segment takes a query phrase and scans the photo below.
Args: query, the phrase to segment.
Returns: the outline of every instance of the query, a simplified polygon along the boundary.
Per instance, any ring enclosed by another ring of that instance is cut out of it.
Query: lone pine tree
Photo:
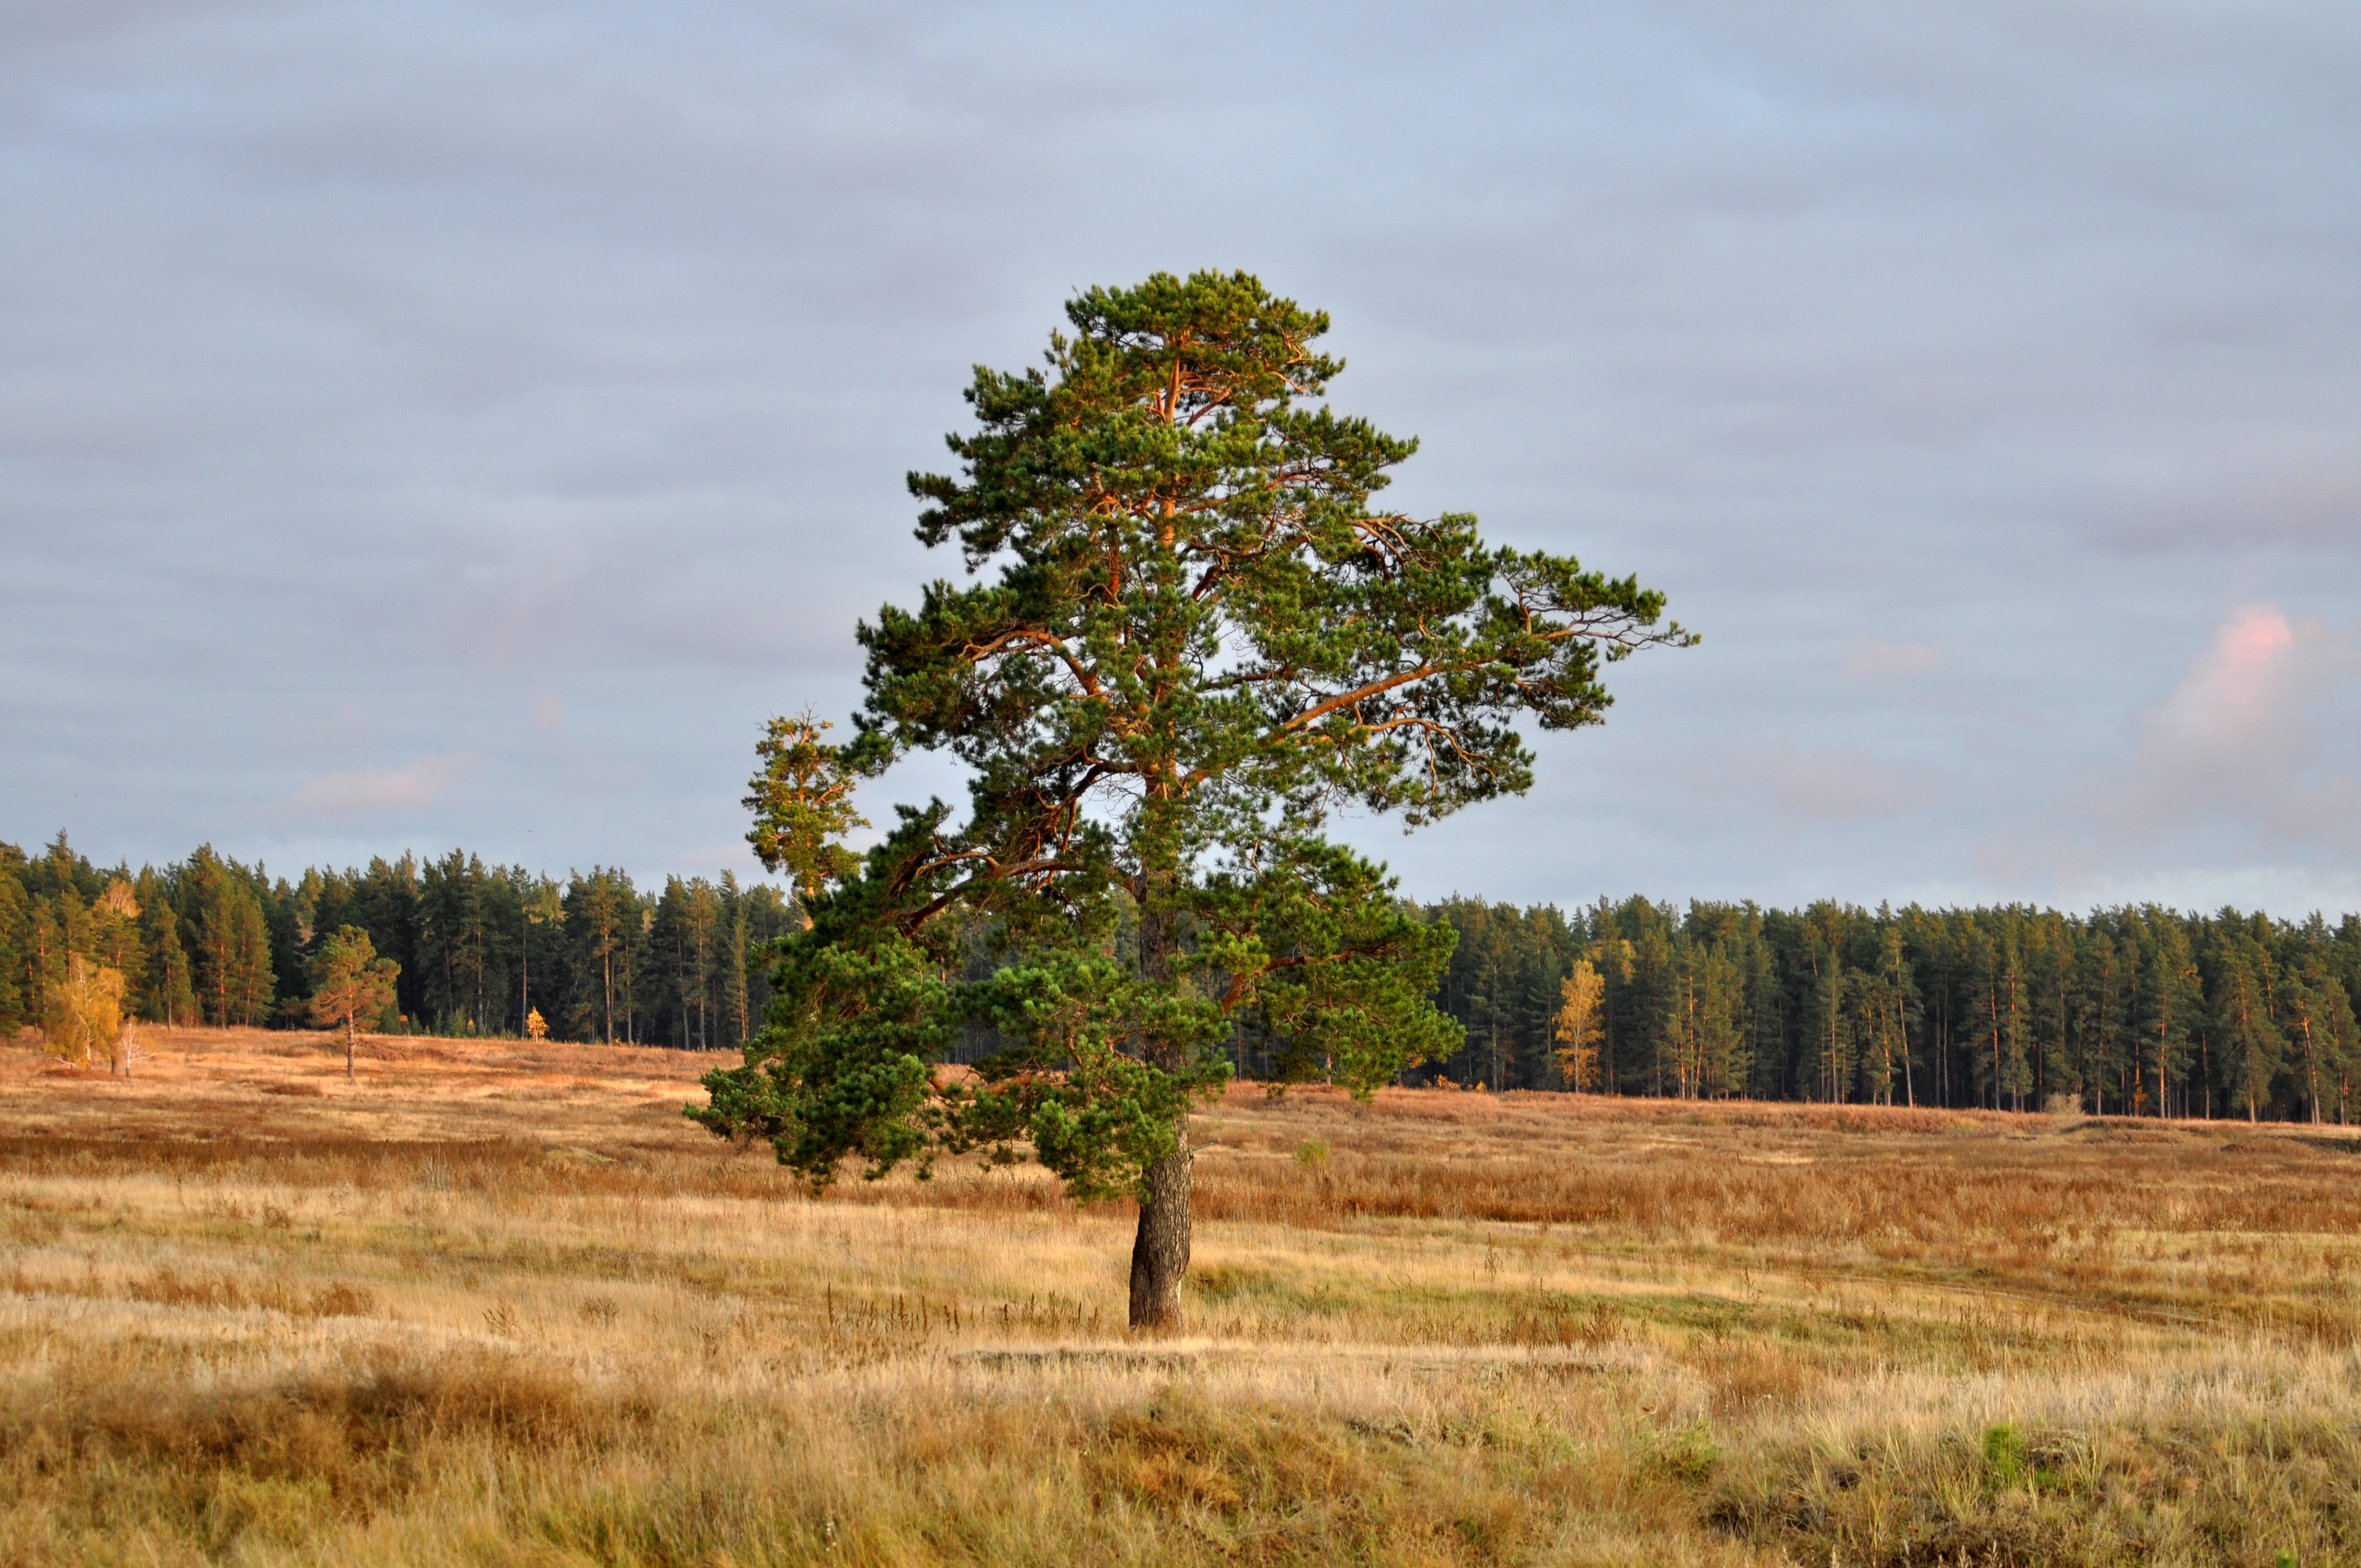
[[[1191,1244],[1188,1109],[1227,1080],[1231,1048],[1248,1045],[1279,1082],[1320,1078],[1365,1096],[1417,1061],[1455,1049],[1461,1030],[1429,1000],[1455,938],[1400,902],[1383,868],[1321,837],[1337,807],[1396,814],[1412,827],[1531,784],[1532,761],[1514,721],[1573,729],[1604,717],[1603,662],[1692,638],[1662,618],[1663,596],[1560,555],[1487,546],[1467,514],[1421,521],[1371,506],[1414,444],[1324,405],[1342,362],[1313,348],[1329,323],[1242,274],[1201,273],[1075,297],[1039,370],[977,373],[966,394],[979,428],[948,438],[960,472],[911,476],[925,544],[958,544],[971,581],[930,583],[915,610],[888,606],[861,630],[867,697],[848,741],[832,745],[811,717],[772,722],[750,802],[762,858],[796,879],[811,925],[779,944],[770,1022],[691,1113],[721,1135],[761,1136],[817,1183],[856,1158],[873,1175],[947,1151],[1041,1160],[1081,1199],[1131,1194],[1140,1204],[1129,1299],[1135,1327],[1175,1327]],[[847,786],[914,750],[946,750],[972,773],[964,819],[940,800],[909,807],[864,857],[837,841],[856,825]],[[971,1075],[934,1070],[957,1039],[989,1047]]]
[[[395,988],[401,968],[394,960],[379,957],[366,930],[346,924],[324,941],[313,963],[315,983],[309,1007],[312,1021],[324,1026],[341,1024],[346,1035],[346,1061],[348,1080],[356,1075],[357,1030],[362,1025],[374,1025],[395,1005]]]

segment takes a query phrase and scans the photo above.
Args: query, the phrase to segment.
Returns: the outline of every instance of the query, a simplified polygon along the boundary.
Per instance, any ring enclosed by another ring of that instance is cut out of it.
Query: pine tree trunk
[[[1902,1040],[1905,1069],[1905,1103],[1915,1109],[1915,1083],[1907,1029],[1906,1014],[1904,1010],[1902,995],[1897,987],[1895,1002],[1895,1025]]]
[[[348,1082],[356,1078],[355,1064],[356,1051],[355,1025],[353,1019],[349,1014],[346,1020],[347,1027],[347,1071]]]
[[[1170,1333],[1180,1328],[1180,1288],[1190,1262],[1191,1240],[1191,1184],[1192,1158],[1184,1121],[1174,1151],[1149,1167],[1147,1175],[1148,1198],[1139,1213],[1130,1272],[1129,1322],[1132,1329]]]
[[[1171,1333],[1180,1327],[1180,1289],[1190,1261],[1192,1226],[1191,1201],[1191,1153],[1185,1111],[1180,1119],[1173,1150],[1146,1171],[1146,1201],[1140,1209],[1130,1276],[1129,1322],[1133,1330]],[[1171,890],[1178,878],[1169,852],[1152,853],[1137,883],[1140,907],[1139,948],[1143,979],[1167,984],[1173,979],[1172,958],[1178,944],[1178,924],[1173,916]],[[1178,1060],[1162,1060],[1158,1064],[1172,1071],[1185,1065]]]

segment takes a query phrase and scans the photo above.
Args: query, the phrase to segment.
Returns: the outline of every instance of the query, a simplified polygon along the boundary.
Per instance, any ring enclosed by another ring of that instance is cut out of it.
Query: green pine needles
[[[1130,1308],[1136,1326],[1173,1327],[1189,1250],[1187,1110],[1227,1081],[1233,1047],[1250,1041],[1279,1082],[1323,1080],[1364,1095],[1461,1037],[1430,1000],[1454,937],[1402,903],[1383,869],[1322,837],[1340,807],[1396,814],[1412,827],[1531,784],[1532,760],[1515,724],[1563,730],[1599,722],[1609,703],[1601,667],[1642,648],[1695,641],[1663,617],[1663,596],[1554,554],[1486,546],[1470,515],[1419,521],[1372,505],[1414,444],[1324,404],[1342,363],[1313,349],[1329,323],[1241,274],[1200,273],[1077,297],[1040,369],[1011,375],[980,367],[967,394],[979,428],[949,440],[959,473],[911,476],[924,543],[959,545],[970,581],[930,583],[915,610],[888,606],[861,630],[868,697],[849,741],[829,745],[810,716],[772,722],[751,799],[758,853],[798,882],[812,925],[779,946],[770,1024],[692,1114],[723,1135],[761,1136],[817,1183],[854,1159],[873,1175],[947,1151],[1038,1158],[1082,1198],[1132,1194],[1142,1205]],[[851,786],[912,749],[947,750],[972,773],[965,818],[939,800],[909,807],[865,858],[844,850]],[[991,1047],[968,1074],[937,1070],[961,1039]]]

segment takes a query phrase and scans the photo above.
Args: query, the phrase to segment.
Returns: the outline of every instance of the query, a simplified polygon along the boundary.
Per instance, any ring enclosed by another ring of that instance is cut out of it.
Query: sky
[[[959,565],[915,543],[906,472],[943,466],[971,366],[1033,364],[1078,288],[1235,267],[1334,318],[1334,406],[1422,441],[1389,496],[1410,512],[1475,511],[1492,538],[1642,577],[1703,641],[1616,665],[1606,726],[1539,740],[1536,788],[1407,837],[1384,820],[1346,825],[1415,894],[1567,903],[1647,896],[2361,909],[2361,46],[2351,5],[2091,0],[1917,4],[1005,5],[0,0],[0,839],[159,864],[203,842],[278,870],[454,846],[551,871],[619,863],[642,878],[752,868],[740,799],[768,715],[858,705],[857,620]],[[923,757],[874,787],[872,808],[957,785]]]

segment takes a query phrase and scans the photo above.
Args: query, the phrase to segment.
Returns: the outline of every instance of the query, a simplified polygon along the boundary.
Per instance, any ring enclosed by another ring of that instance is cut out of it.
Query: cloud
[[[2212,646],[2193,662],[2173,691],[2144,718],[2142,751],[2146,762],[2175,774],[2229,770],[2235,777],[2276,759],[2283,762],[2304,742],[2297,709],[2309,670],[2298,663],[2296,630],[2278,609],[2257,606],[2239,609],[2218,629]],[[2316,629],[2306,641],[2317,642]]]
[[[1921,814],[1939,805],[1946,792],[1941,772],[1926,764],[1883,758],[1855,745],[1806,745],[1784,738],[1741,751],[1729,776],[1744,793],[1771,808],[1772,814],[1794,820],[1837,825]]]
[[[2156,477],[2139,481],[2094,524],[2092,537],[2103,547],[2131,553],[2287,547],[2309,552],[2361,550],[2361,461],[2354,455],[2348,429],[2282,436],[2261,449],[2207,460],[2167,464]]]
[[[271,725],[278,750],[290,755],[307,756],[319,760],[358,748],[370,739],[377,729],[374,717],[360,704],[350,701],[279,716]]]
[[[422,812],[438,804],[475,766],[478,759],[472,751],[425,756],[397,767],[341,770],[309,780],[265,808],[272,817],[334,822],[369,817]]]
[[[2321,857],[2361,849],[2361,756],[2352,738],[2361,723],[2353,678],[2361,663],[2352,641],[2315,620],[2293,620],[2278,607],[2257,604],[2231,610],[2168,691],[2133,717],[2121,744],[2070,778],[2041,810],[1986,843],[1985,863],[2005,875],[2048,875],[2065,886],[2128,882],[2152,886],[2179,872],[2235,873],[2250,881],[2296,880]],[[2349,882],[2332,867],[2316,867],[2322,876]]]
[[[2015,897],[2053,868],[1981,869],[1976,845],[2013,818],[2125,866],[2275,854],[2296,886],[2331,842],[2344,681],[2303,629],[2361,602],[2361,10],[2015,0],[1980,8],[1479,4],[1459,9],[1212,6],[1200,28],[1073,3],[505,7],[465,0],[373,8],[258,0],[1,4],[0,353],[0,821],[55,825],[160,860],[246,817],[274,858],[373,852],[395,828],[541,861],[659,869],[736,837],[750,743],[766,712],[858,700],[853,620],[957,565],[914,546],[905,471],[942,466],[972,365],[1032,365],[1069,290],[1198,265],[1246,266],[1335,319],[1339,409],[1425,441],[1389,499],[1664,588],[1704,649],[1618,667],[1612,727],[1565,751],[1589,793],[1470,812],[1446,874],[1471,890],[1795,886],[1869,899],[1933,881]],[[2191,639],[2240,600],[2275,606],[2292,640],[2246,688]],[[480,757],[458,778],[358,762]]]
[[[2349,740],[2356,718],[2348,682],[2355,668],[2354,645],[2316,620],[2294,622],[2274,607],[2250,606],[2235,610],[2167,696],[2141,718],[2134,770],[2117,789],[2106,823],[2109,837],[2126,842],[2202,825],[2240,839],[2287,848],[2339,849],[2361,843],[2361,784]]]
[[[1681,747],[1662,751],[1642,764],[1640,774],[1662,782],[1665,791],[1711,807],[1715,815],[1798,825],[1834,827],[1901,817],[1936,808],[1949,793],[1941,770],[1919,762],[1889,758],[1856,745],[1802,742],[1793,736],[1736,738],[1719,745]]]
[[[1845,647],[1841,667],[1848,679],[1863,684],[1909,684],[1932,674],[1943,664],[1946,653],[1939,645],[1928,642],[1861,638]]]

